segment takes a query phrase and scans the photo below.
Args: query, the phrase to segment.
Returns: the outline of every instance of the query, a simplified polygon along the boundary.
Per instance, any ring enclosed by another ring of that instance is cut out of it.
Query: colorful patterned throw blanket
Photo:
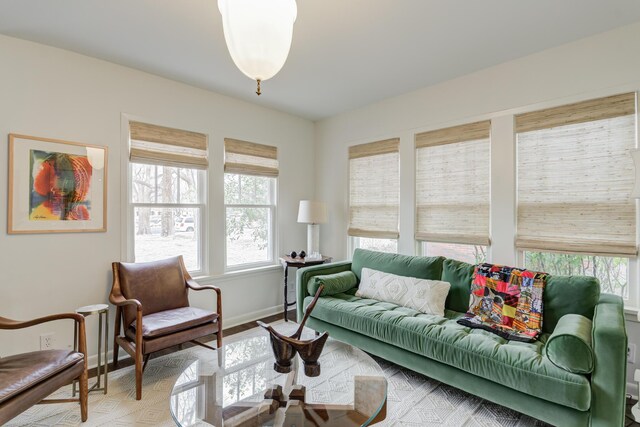
[[[543,292],[546,284],[547,274],[505,266],[484,263],[476,266],[472,283],[469,308],[464,318],[458,320],[458,323],[469,327],[484,329],[509,340],[528,342],[534,341],[541,332],[543,312]]]

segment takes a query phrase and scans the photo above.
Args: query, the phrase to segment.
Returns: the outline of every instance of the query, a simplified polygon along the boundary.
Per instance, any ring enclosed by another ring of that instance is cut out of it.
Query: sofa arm
[[[602,294],[596,307],[593,319],[592,341],[595,360],[594,369],[591,380],[592,399],[591,408],[591,427],[602,427],[623,426],[625,418],[627,336],[625,326],[623,301],[620,297],[608,294]]]
[[[332,274],[351,270],[351,261],[343,261],[341,262],[337,262],[307,267],[298,269],[296,273],[297,321],[300,321],[304,314],[304,300],[309,294],[307,290],[307,284],[310,278],[320,275]]]

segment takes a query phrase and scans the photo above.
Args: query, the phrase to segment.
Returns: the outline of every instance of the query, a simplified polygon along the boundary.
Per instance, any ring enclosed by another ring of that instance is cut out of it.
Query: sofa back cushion
[[[445,305],[447,309],[463,313],[468,310],[470,298],[470,289],[473,277],[475,267],[474,265],[452,259],[445,259],[443,263],[443,271],[441,280],[450,283],[451,287]]]
[[[351,269],[356,275],[359,281],[362,279],[362,268],[365,267],[376,270],[397,275],[432,280],[441,280],[444,257],[431,257],[411,256],[396,254],[371,251],[357,248],[354,252]]]
[[[543,327],[543,332],[553,332],[560,318],[567,314],[575,314],[580,315],[592,320],[595,308],[598,302],[600,295],[600,289],[599,282],[595,277],[581,276],[554,276],[550,275],[547,279],[547,284],[545,289],[543,298],[544,304]]]

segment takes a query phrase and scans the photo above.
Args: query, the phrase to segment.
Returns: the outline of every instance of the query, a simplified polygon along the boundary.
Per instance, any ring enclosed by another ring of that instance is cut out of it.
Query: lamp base
[[[321,256],[319,252],[319,224],[308,224],[307,233],[307,259],[320,258]]]

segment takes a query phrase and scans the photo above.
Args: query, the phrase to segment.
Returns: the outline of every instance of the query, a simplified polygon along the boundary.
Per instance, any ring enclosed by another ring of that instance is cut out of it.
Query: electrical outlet
[[[635,364],[636,362],[636,345],[634,344],[628,344],[627,353],[627,362],[631,364]]]
[[[54,333],[46,333],[48,334],[44,334],[40,335],[40,350],[46,350],[53,349],[54,343]]]

